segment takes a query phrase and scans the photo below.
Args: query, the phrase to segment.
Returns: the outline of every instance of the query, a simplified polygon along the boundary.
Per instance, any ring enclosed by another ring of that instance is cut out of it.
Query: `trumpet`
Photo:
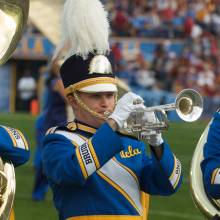
[[[187,122],[192,122],[197,120],[201,115],[203,111],[203,100],[200,94],[196,90],[190,89],[185,89],[178,93],[174,103],[156,106],[151,107],[147,107],[139,109],[131,113],[124,125],[123,128],[126,132],[132,133],[137,135],[139,139],[149,139],[150,135],[160,133],[164,130],[168,128],[168,121],[166,112],[176,110],[179,117],[183,120]],[[155,114],[155,120],[152,122],[150,122],[144,118],[146,112],[153,114]],[[133,104],[138,104],[138,101]]]

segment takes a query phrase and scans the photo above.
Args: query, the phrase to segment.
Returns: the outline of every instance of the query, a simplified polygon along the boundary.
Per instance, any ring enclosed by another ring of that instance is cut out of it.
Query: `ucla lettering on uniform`
[[[133,149],[132,146],[129,146],[128,149],[128,151],[121,151],[120,154],[121,158],[128,158],[133,157],[139,154],[141,154],[141,151],[137,148]]]

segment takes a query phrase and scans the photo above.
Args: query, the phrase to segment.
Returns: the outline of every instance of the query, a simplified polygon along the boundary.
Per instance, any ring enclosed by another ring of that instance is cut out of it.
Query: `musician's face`
[[[113,112],[115,105],[115,98],[116,96],[114,92],[108,92],[90,93],[86,93],[81,92],[77,93],[81,101],[91,110],[104,116],[105,111],[112,112]],[[73,105],[72,104],[76,118],[77,119],[85,123],[98,128],[99,127],[104,123],[104,119],[98,118],[94,116],[94,115],[82,108],[76,100],[74,100]]]

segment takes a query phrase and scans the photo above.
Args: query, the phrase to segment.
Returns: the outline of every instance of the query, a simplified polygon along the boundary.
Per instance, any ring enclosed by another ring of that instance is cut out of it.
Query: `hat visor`
[[[105,92],[117,92],[118,90],[117,91],[117,86],[115,84],[109,83],[99,83],[101,84],[97,84],[84,87],[78,90],[79,91],[87,93]]]

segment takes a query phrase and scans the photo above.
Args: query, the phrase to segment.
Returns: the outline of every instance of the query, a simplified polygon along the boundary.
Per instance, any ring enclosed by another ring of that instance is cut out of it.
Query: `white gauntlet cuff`
[[[148,141],[149,144],[154,147],[160,146],[164,142],[161,134],[158,134],[150,136],[150,139]]]

